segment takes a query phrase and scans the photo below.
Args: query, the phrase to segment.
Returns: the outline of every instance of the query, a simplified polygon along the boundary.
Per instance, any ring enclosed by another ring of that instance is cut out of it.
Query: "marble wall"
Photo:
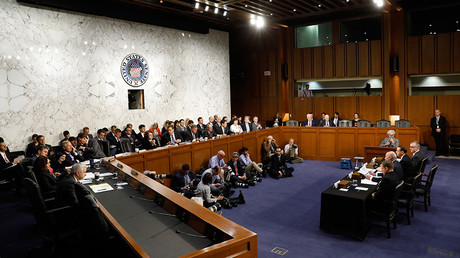
[[[214,114],[229,115],[231,110],[230,105],[229,50],[228,33],[219,31],[211,30],[209,34],[199,34],[160,27],[81,14],[33,8],[20,5],[14,0],[3,0],[0,4],[0,108],[0,135],[4,138],[11,150],[23,150],[33,133],[45,135],[47,143],[56,145],[62,136],[62,131],[69,130],[75,136],[83,126],[88,126],[94,135],[97,128],[108,127],[114,124],[120,127],[132,122],[135,127],[142,123],[149,126],[154,122],[162,123],[167,119],[190,118],[194,120],[199,116],[207,117]],[[146,59],[150,67],[150,74],[147,82],[139,88],[144,90],[145,110],[128,110],[128,89],[135,89],[124,82],[120,72],[121,63],[124,57],[131,53],[138,53]]]

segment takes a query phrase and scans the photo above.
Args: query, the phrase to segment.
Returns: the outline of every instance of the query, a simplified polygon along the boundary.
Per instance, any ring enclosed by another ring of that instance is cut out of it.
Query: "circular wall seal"
[[[144,57],[140,55],[135,53],[131,53],[124,58],[121,64],[121,74],[125,82],[131,86],[136,87],[142,86],[147,80],[149,75],[149,67],[147,62]]]

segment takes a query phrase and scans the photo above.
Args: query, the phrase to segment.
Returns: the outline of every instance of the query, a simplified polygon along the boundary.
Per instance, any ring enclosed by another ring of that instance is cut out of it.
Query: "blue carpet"
[[[460,160],[436,159],[431,163],[439,165],[432,189],[432,206],[428,206],[428,212],[424,211],[423,204],[416,204],[414,211],[414,216],[411,220],[411,225],[407,225],[405,215],[399,215],[397,229],[391,232],[393,238],[387,239],[385,227],[373,226],[363,242],[345,236],[332,234],[319,229],[321,200],[321,192],[337,180],[346,175],[350,171],[338,169],[339,162],[313,161],[305,161],[301,164],[291,165],[295,168],[294,177],[276,180],[267,177],[260,183],[254,187],[242,190],[246,200],[246,204],[230,210],[223,210],[224,216],[258,234],[258,251],[259,257],[282,257],[271,250],[278,247],[283,257],[329,257],[333,256],[352,257],[437,257],[441,256],[460,257],[460,191],[458,187],[460,180],[458,169],[460,165]],[[431,168],[431,164],[426,168],[426,173]]]

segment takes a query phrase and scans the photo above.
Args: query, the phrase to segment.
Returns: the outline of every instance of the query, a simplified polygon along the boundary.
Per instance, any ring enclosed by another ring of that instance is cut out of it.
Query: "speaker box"
[[[396,56],[391,56],[390,59],[390,71],[394,72],[398,72],[399,70],[399,58]]]
[[[288,65],[286,64],[282,64],[282,76],[286,81],[288,78]]]

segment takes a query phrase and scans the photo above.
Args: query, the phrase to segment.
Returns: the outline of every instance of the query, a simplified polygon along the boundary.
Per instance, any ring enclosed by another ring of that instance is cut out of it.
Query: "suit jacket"
[[[414,154],[413,155],[411,159],[412,167],[414,174],[418,173],[420,169],[422,158],[423,160],[424,156],[420,151],[418,151]]]
[[[200,123],[197,124],[198,130],[202,132],[206,130],[206,125],[204,124],[198,124]]]
[[[136,136],[139,141],[142,142],[143,142],[144,137],[145,139],[145,133],[143,136],[141,132],[139,132]]]
[[[194,134],[190,131],[184,132],[183,137],[184,141],[189,141],[189,142],[194,140],[193,135],[195,135],[195,139],[199,139],[201,136],[201,134],[199,130],[196,130],[198,131]]]
[[[36,154],[36,146],[34,142],[27,144],[26,153],[26,157],[31,157]]]
[[[106,157],[98,142],[97,138],[91,138],[87,143],[87,145],[84,150],[83,155],[85,159],[98,159]]]
[[[181,170],[180,170],[176,173],[172,179],[171,186],[172,189],[177,192],[180,192],[182,187],[186,186],[184,177],[185,175],[181,168]],[[188,173],[188,175],[190,179],[190,181],[194,181],[195,177],[195,175],[191,169]]]
[[[271,157],[272,169],[276,171],[280,171],[286,169],[286,159],[287,161],[286,155],[282,154],[280,155],[280,159],[276,154]]]
[[[107,138],[109,142],[110,146],[110,148],[111,150],[115,148],[116,149],[116,153],[122,153],[121,148],[121,137],[117,142],[117,138],[115,137],[109,137],[111,138]]]
[[[251,123],[251,131],[254,131],[261,130],[257,127],[261,124],[259,123],[253,123],[255,122]]]
[[[143,144],[142,143],[137,137],[135,134],[131,134],[131,137],[130,137],[127,135],[126,135],[121,138],[126,138],[131,140],[133,148],[136,147],[138,147]]]
[[[223,128],[224,132],[223,130],[223,134],[227,135],[231,135],[232,133],[230,130],[229,126],[227,124],[227,127]]]
[[[403,170],[404,176],[404,180],[415,176],[414,173],[412,166],[411,158],[407,155],[404,155],[399,162],[401,165]]]
[[[239,176],[243,176],[245,173],[245,171],[240,162],[237,161],[237,165],[235,168],[235,165],[233,161],[234,160],[230,160],[227,164],[228,168],[229,166],[235,174],[235,175]]]
[[[247,127],[246,125],[247,124],[243,122],[241,125],[243,132],[247,132],[252,131],[252,123],[249,122]]]
[[[340,120],[343,120],[339,117],[336,124],[335,122],[334,124],[334,118],[332,118],[334,117],[330,118],[330,122],[332,122],[332,126],[334,127],[338,127],[339,125]]]
[[[394,170],[393,171],[398,175],[399,179],[399,180],[403,180],[404,178],[404,173],[402,165],[397,161],[395,161],[393,162],[394,166]]]
[[[144,138],[142,142],[142,148],[148,150],[156,148],[160,146],[160,143],[156,141],[158,140],[155,138],[152,139],[152,142],[151,142],[146,138]],[[152,144],[155,143],[156,145]]]
[[[60,207],[69,205],[74,208],[78,208],[80,202],[85,195],[91,194],[87,188],[76,180],[72,175],[66,174],[59,183],[56,189],[56,207]]]
[[[79,161],[84,161],[84,158],[75,153],[71,153],[61,152],[63,153],[58,153],[56,157],[56,160],[53,167],[54,171],[65,171],[65,167],[67,167],[71,166]],[[66,155],[65,160],[60,163],[58,162],[59,158],[63,155]],[[72,158],[73,156],[73,160]]]
[[[161,145],[164,146],[168,144],[171,140],[170,134],[168,132],[164,134],[162,134],[161,141],[162,141]],[[179,139],[182,141],[184,141],[179,132],[175,131],[174,132],[174,137],[176,140]]]
[[[209,139],[213,137],[216,137],[217,136],[216,132],[212,131],[213,132],[209,132],[208,130],[206,130],[202,132],[202,136],[203,138],[207,137]]]
[[[319,123],[317,119],[315,118],[313,118],[311,124],[312,127],[319,126]],[[303,122],[302,125],[303,126],[307,126],[308,124],[308,120],[307,120]]]
[[[56,177],[48,171],[37,171],[33,170],[34,173],[37,179],[39,185],[42,192],[48,192],[56,190],[58,183],[58,181]]]
[[[272,142],[271,146],[268,141],[264,141],[261,148],[261,155],[262,161],[265,161],[270,159],[270,153],[273,147],[273,151],[274,150],[278,147],[277,144]]]
[[[213,125],[213,130],[216,134],[220,135],[224,134],[223,129],[223,128],[219,123],[215,123],[217,124]]]
[[[445,117],[441,116],[440,115],[439,121],[437,126],[436,121],[436,117],[434,117],[432,118],[430,123],[432,130],[432,136],[439,135],[445,136],[446,134],[446,130],[445,132],[446,126],[446,121]],[[436,131],[438,124],[441,131],[440,133],[436,132]]]
[[[111,139],[116,137],[114,135],[112,132],[109,132],[106,136],[105,138],[108,139],[106,140],[110,142]]]
[[[326,121],[323,119],[322,119],[319,125],[321,127],[327,126],[326,125]],[[335,126],[331,120],[329,120],[329,127],[335,127]]]
[[[2,157],[4,156],[0,154],[0,170],[11,166],[13,165],[14,158],[10,153],[6,152],[5,153],[7,158],[9,162],[5,162],[7,161]]]
[[[391,201],[393,199],[393,195],[395,191],[395,187],[397,186],[400,181],[398,175],[394,172],[390,172],[383,176],[382,180],[378,184],[376,192],[374,194],[374,199],[379,200]]]
[[[386,144],[390,141],[390,137],[388,137],[384,138],[381,142],[380,147],[398,147],[399,145],[399,140],[393,137],[394,143],[394,144],[389,143],[391,144],[389,146],[385,146],[385,144]]]

